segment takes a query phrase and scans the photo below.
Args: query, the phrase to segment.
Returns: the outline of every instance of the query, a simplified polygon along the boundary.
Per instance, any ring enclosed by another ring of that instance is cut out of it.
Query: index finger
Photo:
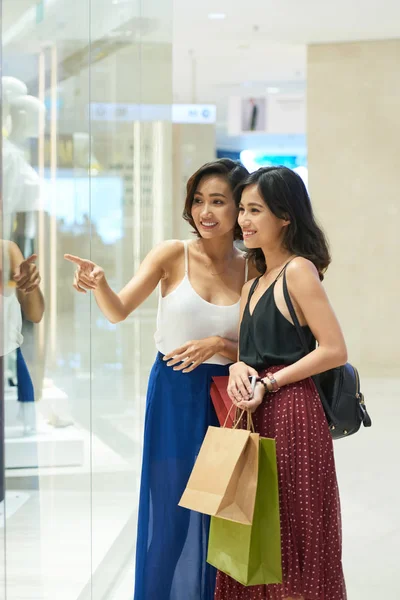
[[[64,259],[75,264],[79,266],[83,266],[86,261],[85,260],[73,255],[69,254],[64,254]]]
[[[22,262],[30,263],[34,263],[36,261],[37,257],[37,255],[35,254],[33,254],[31,255]]]

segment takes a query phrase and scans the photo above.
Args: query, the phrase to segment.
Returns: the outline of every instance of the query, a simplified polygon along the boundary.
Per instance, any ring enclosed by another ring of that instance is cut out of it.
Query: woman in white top
[[[104,315],[114,324],[123,320],[144,301],[160,283],[160,291],[156,338],[158,354],[150,375],[147,400],[136,559],[135,600],[213,600],[216,573],[206,562],[209,519],[202,515],[177,506],[185,487],[208,426],[218,424],[210,398],[211,376],[228,375],[228,364],[236,361],[241,288],[247,279],[247,262],[233,242],[240,237],[233,190],[249,174],[241,164],[225,158],[202,166],[188,181],[184,217],[194,228],[197,238],[188,242],[174,240],[161,243],[149,253],[132,279],[118,295],[109,288],[103,269],[92,262],[69,255],[65,257],[77,265],[74,282],[75,289],[80,292],[93,291],[97,302]]]

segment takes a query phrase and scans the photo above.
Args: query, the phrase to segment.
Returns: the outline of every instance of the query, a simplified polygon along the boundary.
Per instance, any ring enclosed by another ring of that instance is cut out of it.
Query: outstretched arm
[[[168,277],[167,265],[174,261],[178,253],[182,251],[182,243],[177,241],[168,241],[161,244],[152,249],[141,264],[137,272],[123,289],[118,293],[114,292],[108,284],[104,270],[93,262],[70,254],[65,254],[64,258],[77,266],[73,285],[78,292],[85,293],[89,290],[93,292],[99,308],[110,322],[117,323],[124,320],[137,308],[143,303],[154,290],[161,279]]]

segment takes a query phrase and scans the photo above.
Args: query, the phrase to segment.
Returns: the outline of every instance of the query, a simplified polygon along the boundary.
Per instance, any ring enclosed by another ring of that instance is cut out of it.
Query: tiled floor
[[[131,566],[123,572],[119,581],[115,589],[111,593],[107,600],[133,600],[133,588],[134,574],[133,561]]]
[[[337,441],[335,445],[337,468],[341,493],[344,540],[344,562],[349,600],[382,600],[387,598],[400,599],[400,591],[397,580],[399,569],[400,545],[399,472],[400,454],[398,428],[400,421],[399,380],[373,380],[363,379],[363,388],[370,413],[373,420],[373,427],[369,430],[363,430],[351,438]]]
[[[124,471],[112,452],[110,477],[119,477],[114,493],[107,484],[102,492],[102,471],[99,467],[91,482],[86,475],[80,478],[78,471],[70,469],[68,473],[76,488],[68,487],[67,473],[62,484],[50,470],[44,487],[39,490],[29,490],[29,499],[8,519],[6,528],[7,568],[7,600],[76,600],[97,567],[106,568],[102,560],[118,535],[136,509],[138,472],[130,468]],[[351,438],[337,441],[335,445],[338,475],[341,492],[344,539],[344,561],[349,600],[382,600],[387,598],[400,599],[400,592],[397,588],[397,577],[400,552],[400,515],[398,497],[399,448],[397,431],[400,420],[400,405],[397,392],[400,382],[396,380],[363,380],[363,387],[374,426],[369,430],[363,430]],[[127,568],[127,555],[121,556],[121,576],[107,596],[97,593],[93,600],[132,600],[133,588],[133,559]],[[113,427],[128,434],[132,432],[133,414],[127,412],[126,417],[109,414]],[[129,534],[134,538],[135,531],[131,521]],[[90,500],[90,489],[93,489],[93,511]],[[101,461],[103,468],[106,461],[104,450]],[[137,443],[137,439],[131,435],[131,441]]]
[[[30,491],[30,498],[13,518],[8,521],[6,535],[7,569],[7,600],[32,600],[33,597],[42,600],[76,600],[90,579],[91,572],[99,568],[107,553],[132,514],[132,496],[128,494],[97,492],[95,496],[94,509],[91,511],[90,493],[64,491],[56,495],[51,491],[37,493]]]

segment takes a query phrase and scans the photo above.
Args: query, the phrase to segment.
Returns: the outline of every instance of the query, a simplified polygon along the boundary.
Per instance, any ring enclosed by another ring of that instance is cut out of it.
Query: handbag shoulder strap
[[[310,353],[310,349],[307,343],[305,335],[303,330],[300,324],[293,305],[289,292],[287,283],[286,272],[287,264],[283,273],[283,290],[284,296],[290,315],[295,326],[300,340],[304,350],[306,354]]]
[[[283,287],[284,297],[289,311],[305,353],[308,354],[312,351],[308,346],[304,332],[300,324],[293,305],[288,289],[286,275],[286,267],[283,274]],[[332,424],[338,426],[338,420],[334,414],[327,400],[317,377],[313,376],[312,378],[314,382],[324,409],[327,416]]]

